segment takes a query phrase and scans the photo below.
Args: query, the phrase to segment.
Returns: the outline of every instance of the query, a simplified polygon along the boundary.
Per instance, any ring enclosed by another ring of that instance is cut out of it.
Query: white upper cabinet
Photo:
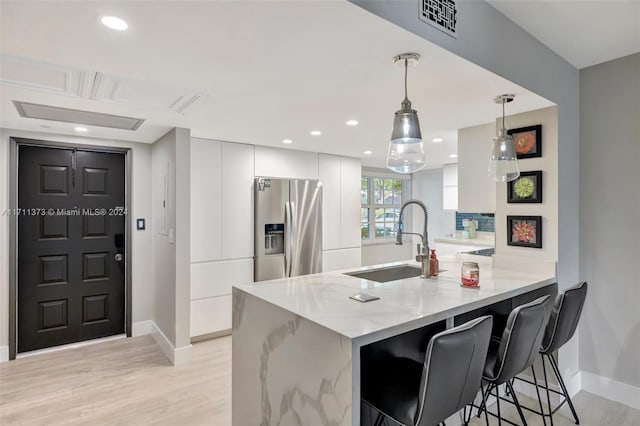
[[[471,127],[458,130],[458,211],[473,213],[491,213],[496,211],[496,183],[489,178],[488,171],[492,140],[495,136],[495,122],[483,125]]]
[[[341,248],[341,158],[337,156],[321,154],[319,156],[319,179],[323,182],[322,191],[322,202],[323,246],[323,250],[329,250]]]
[[[443,210],[458,210],[458,164],[445,164],[443,167]]]
[[[323,250],[360,247],[361,243],[360,232],[360,193],[361,165],[360,160],[351,158],[319,154],[319,167],[320,179],[323,183]]]
[[[219,141],[191,138],[191,193],[190,210],[191,220],[190,224],[191,230],[191,261],[195,262],[219,259],[222,257],[222,205],[220,201],[222,197],[222,183],[221,179],[222,157],[222,143]]]
[[[254,150],[253,146],[202,139],[192,138],[191,149],[191,262],[198,262],[253,257],[253,194]]]
[[[274,177],[296,179],[318,179],[318,153],[299,151],[262,146],[255,146],[255,176]]]
[[[249,145],[230,143],[222,143],[222,259],[233,259],[253,257],[254,253],[254,246],[253,242],[254,234],[253,218],[254,214],[253,203],[254,159],[254,147]]]
[[[346,248],[361,247],[361,231],[360,216],[361,202],[360,198],[361,176],[361,160],[342,156],[341,161],[341,189],[340,193],[341,207],[340,211],[341,213],[341,247]]]

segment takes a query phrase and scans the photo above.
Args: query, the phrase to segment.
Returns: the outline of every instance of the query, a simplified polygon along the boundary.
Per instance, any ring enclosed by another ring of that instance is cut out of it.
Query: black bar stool
[[[448,417],[465,408],[464,419],[467,425],[466,405],[472,403],[480,388],[482,373],[489,344],[493,318],[485,315],[454,328],[436,334],[429,341],[424,362],[420,363],[409,358],[386,356],[373,361],[370,370],[376,373],[362,377],[362,396],[363,402],[379,412],[375,421],[375,426],[381,425],[387,417],[401,425],[426,426],[434,426],[444,422]]]
[[[533,365],[542,341],[551,310],[551,297],[547,295],[526,304],[516,307],[509,315],[506,326],[499,344],[491,344],[488,353],[483,375],[483,380],[488,383],[487,391],[483,390],[483,402],[478,410],[477,417],[483,411],[497,417],[501,426],[503,421],[515,425],[515,423],[502,418],[500,408],[500,400],[511,402],[515,405],[523,425],[527,425],[521,406],[510,382],[515,376]],[[496,389],[497,415],[488,411],[486,404],[487,397]],[[505,383],[513,401],[508,400],[499,396],[498,387],[498,386]]]
[[[553,414],[567,402],[572,413],[575,423],[579,425],[579,419],[564,382],[557,363],[553,354],[561,347],[572,338],[577,327],[586,298],[588,287],[587,282],[583,282],[565,290],[557,295],[539,352],[541,354],[544,379],[544,385],[540,385],[535,378],[535,372],[532,365],[531,369],[534,375],[534,382],[519,377],[515,378],[535,386],[538,393],[539,402],[541,411],[527,409],[543,416],[543,424],[547,425],[544,417],[549,417],[551,426],[553,426]],[[560,392],[549,387],[545,363],[545,358],[547,359],[561,388]],[[546,414],[542,408],[542,404],[537,387],[542,387],[546,392],[548,410]],[[550,393],[554,393],[562,397],[561,403],[552,410],[551,406]]]

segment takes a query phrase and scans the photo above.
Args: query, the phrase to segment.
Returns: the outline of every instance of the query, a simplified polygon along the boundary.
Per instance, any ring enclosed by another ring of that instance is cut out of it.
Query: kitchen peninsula
[[[357,425],[361,423],[360,394],[360,374],[370,374],[361,369],[361,355],[377,345],[387,345],[391,351],[402,351],[416,342],[425,346],[429,335],[488,312],[497,317],[496,327],[504,326],[503,320],[512,308],[542,295],[557,292],[555,275],[527,273],[492,268],[490,259],[480,260],[480,289],[460,287],[460,266],[466,255],[441,257],[439,266],[444,270],[437,278],[425,279],[415,277],[380,283],[347,275],[342,271],[325,273],[233,286],[233,308],[232,417],[234,425],[271,424]],[[358,293],[366,293],[381,299],[362,304],[348,298]],[[360,269],[364,271],[380,268],[379,266]],[[383,265],[390,268],[401,263]]]

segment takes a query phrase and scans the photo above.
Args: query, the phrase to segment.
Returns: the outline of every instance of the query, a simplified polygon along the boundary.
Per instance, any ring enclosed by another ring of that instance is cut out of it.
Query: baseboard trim
[[[9,347],[7,346],[0,346],[0,362],[8,362],[9,360]]]
[[[640,411],[640,388],[604,377],[585,371],[581,371],[581,380],[582,390],[625,405]]]
[[[225,329],[227,330],[223,330],[215,332],[191,337],[191,344],[196,343],[221,337],[228,336],[232,334],[232,329]]]
[[[141,321],[132,323],[132,337],[136,337],[144,335],[152,334],[153,325],[153,321],[149,320],[144,320],[146,321]]]
[[[174,360],[173,365],[178,366],[190,363],[192,359],[192,345],[190,344],[187,346],[179,347],[174,350]]]
[[[566,387],[570,397],[573,398],[582,388],[583,390],[582,383],[582,373],[579,369],[569,376],[567,371],[563,377]]]
[[[192,349],[191,345],[175,348],[159,327],[153,321],[149,321],[151,329],[151,334],[162,351],[174,366],[182,365],[190,362],[192,358]]]
[[[162,351],[172,364],[174,363],[174,353],[175,349],[169,340],[159,327],[152,321],[150,321],[151,325],[151,334],[158,345]]]

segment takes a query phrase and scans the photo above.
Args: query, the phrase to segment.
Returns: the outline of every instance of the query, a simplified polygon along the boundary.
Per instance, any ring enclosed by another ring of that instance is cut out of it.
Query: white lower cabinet
[[[223,296],[191,301],[191,316],[190,333],[191,337],[200,336],[223,331],[230,330],[232,326],[232,295],[225,295]]]
[[[195,263],[191,265],[191,337],[227,330],[231,328],[231,306],[230,301],[232,284],[244,284],[253,282],[253,258],[242,259]]]

